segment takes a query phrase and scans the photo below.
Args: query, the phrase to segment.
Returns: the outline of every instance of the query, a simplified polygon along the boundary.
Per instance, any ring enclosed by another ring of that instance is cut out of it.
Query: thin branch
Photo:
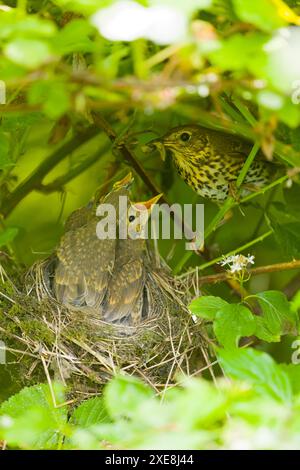
[[[300,267],[300,260],[294,260],[290,262],[279,263],[253,268],[248,270],[248,272],[251,276],[260,274],[264,273],[281,272],[281,271],[299,269]],[[205,276],[198,278],[199,285],[206,284],[213,284],[219,282],[226,281],[230,278],[231,274],[226,272]]]
[[[197,267],[198,271],[203,270],[217,263],[222,260],[223,256],[226,257],[239,253],[244,250],[254,245],[255,244],[260,242],[271,235],[272,235],[273,232],[274,231],[270,230],[265,233],[248,242],[241,246],[233,250],[229,251],[229,252],[210,261]]]
[[[143,168],[128,148],[125,143],[121,142],[118,146],[118,149],[125,159],[141,178],[145,184],[152,192],[157,193],[161,192],[149,177]],[[106,133],[112,142],[113,143],[117,141],[117,136],[113,129],[106,120],[97,113],[93,112],[92,111],[92,115],[95,125]],[[168,204],[164,196],[160,200]]]

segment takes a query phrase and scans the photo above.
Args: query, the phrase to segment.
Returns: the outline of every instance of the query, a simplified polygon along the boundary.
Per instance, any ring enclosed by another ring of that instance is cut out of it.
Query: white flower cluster
[[[233,274],[245,270],[249,264],[254,264],[254,259],[255,259],[254,255],[250,255],[246,256],[239,254],[235,255],[233,255],[225,257],[218,263],[222,266],[227,266],[229,271]]]
[[[141,38],[148,39],[158,44],[163,45],[172,44],[180,41],[186,37],[188,28],[188,20],[186,15],[179,9],[171,5],[155,5],[147,8],[134,1],[128,0],[121,0],[106,8],[101,9],[94,14],[91,19],[92,23],[99,31],[102,36],[109,40],[116,41],[132,41]]]

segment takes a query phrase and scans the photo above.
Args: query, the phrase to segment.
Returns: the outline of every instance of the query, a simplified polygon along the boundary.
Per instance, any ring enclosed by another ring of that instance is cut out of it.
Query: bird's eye
[[[128,219],[130,221],[128,222],[133,222],[135,220],[135,216],[134,215],[130,215]]]
[[[180,136],[181,141],[186,142],[190,139],[191,135],[189,133],[185,132],[183,132]]]

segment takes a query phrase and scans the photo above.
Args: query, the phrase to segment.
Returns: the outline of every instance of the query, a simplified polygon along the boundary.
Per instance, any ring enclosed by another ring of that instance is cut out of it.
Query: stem
[[[262,241],[266,238],[270,236],[273,232],[274,231],[270,230],[262,235],[261,235],[247,243],[235,249],[230,251],[224,255],[220,256],[216,258],[215,259],[203,264],[198,267],[198,271],[203,270],[217,263],[223,259],[223,256],[226,257],[233,255],[242,251],[252,246],[257,243]]]
[[[141,178],[149,189],[153,192],[157,194],[161,192],[155,185],[149,177],[143,168],[133,155],[125,144],[122,142],[118,145],[118,149],[125,159]],[[117,140],[117,136],[113,129],[105,119],[98,114],[92,111],[92,116],[95,124],[98,128],[102,129],[108,136],[113,143]],[[164,196],[160,200],[168,204]]]
[[[247,121],[248,121],[251,126],[254,127],[257,123],[256,119],[253,116],[249,110],[238,98],[233,96],[231,99],[237,108],[246,120]]]

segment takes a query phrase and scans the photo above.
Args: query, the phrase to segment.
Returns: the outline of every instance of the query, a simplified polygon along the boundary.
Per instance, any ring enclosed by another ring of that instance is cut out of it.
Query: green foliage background
[[[147,156],[140,150],[143,143],[179,124],[196,123],[242,136],[259,143],[267,157],[281,162],[285,167],[284,181],[244,204],[232,208],[232,216],[205,239],[211,263],[203,270],[204,260],[195,254],[185,261],[184,242],[160,241],[159,248],[173,270],[180,273],[196,266],[207,275],[213,272],[214,260],[247,244],[244,254],[254,254],[257,266],[298,260],[300,252],[300,188],[297,174],[300,160],[300,2],[275,0],[147,0],[138,2],[146,8],[161,6],[174,7],[187,24],[186,35],[177,41],[163,44],[140,37],[131,41],[106,39],[91,20],[92,14],[115,3],[111,0],[42,0],[11,0],[0,4],[0,78],[6,90],[6,103],[0,105],[0,261],[7,267],[18,264],[21,270],[53,251],[62,233],[64,220],[75,209],[87,203],[98,187],[106,188],[132,167],[101,130],[95,130],[91,113],[97,112],[114,128],[118,142],[126,141],[139,165],[159,191],[164,193],[169,202],[189,203],[204,202],[178,178],[169,160],[163,163],[157,155]],[[254,276],[245,284],[247,296],[241,300],[226,282],[202,285],[203,297],[192,302],[191,311],[208,323],[209,334],[220,347],[219,356],[225,371],[233,380],[229,386],[220,380],[218,388],[203,379],[190,380],[185,387],[173,390],[160,411],[158,401],[142,384],[120,377],[107,386],[104,398],[81,405],[68,421],[65,407],[54,409],[46,386],[22,390],[23,395],[2,404],[1,438],[13,446],[24,448],[57,447],[102,448],[104,440],[122,448],[161,447],[211,448],[243,446],[253,448],[299,447],[299,372],[297,366],[290,364],[294,342],[298,334],[299,270],[280,270]],[[134,197],[138,200],[154,195],[138,172],[135,176]],[[0,397],[5,398],[15,392],[2,365]],[[255,347],[270,354],[238,348],[240,338],[254,336]],[[205,224],[209,227],[219,209],[212,203],[205,201]],[[25,411],[21,399],[32,400],[33,406]],[[239,443],[234,439],[239,432],[245,438]],[[117,397],[124,397],[121,411]],[[288,364],[278,366],[272,358]],[[65,391],[57,390],[61,400]]]

